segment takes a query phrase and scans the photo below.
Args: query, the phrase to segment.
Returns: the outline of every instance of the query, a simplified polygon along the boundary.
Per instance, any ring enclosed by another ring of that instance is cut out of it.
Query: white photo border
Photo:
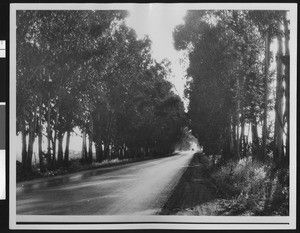
[[[161,4],[163,3],[132,4],[130,3],[118,4],[107,3],[95,4],[10,4],[10,97],[9,114],[10,118],[9,133],[9,141],[10,177],[9,184],[10,188],[9,193],[9,225],[10,229],[98,229],[106,230],[111,229],[218,229],[296,229],[296,166],[297,164],[296,151],[297,140],[296,142],[297,87],[297,3],[183,3],[163,4],[165,6],[172,8],[177,7],[196,10],[219,10],[223,9],[242,10],[290,10],[290,48],[290,73],[291,77],[290,94],[290,168],[290,191],[289,216],[255,217],[257,216],[249,217],[240,216],[236,217],[228,216],[90,216],[69,216],[27,215],[25,216],[16,214],[16,151],[14,143],[16,140],[16,35],[16,10],[75,10],[127,10],[138,9],[142,5]]]

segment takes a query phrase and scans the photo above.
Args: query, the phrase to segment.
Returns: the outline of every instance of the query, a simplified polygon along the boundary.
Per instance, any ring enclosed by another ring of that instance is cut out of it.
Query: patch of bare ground
[[[195,152],[195,154],[175,189],[161,210],[160,215],[218,215],[219,212],[224,210],[221,205],[222,202],[220,200],[216,199],[219,195],[217,187],[214,181],[211,177],[208,167],[208,161],[202,159],[201,154]]]

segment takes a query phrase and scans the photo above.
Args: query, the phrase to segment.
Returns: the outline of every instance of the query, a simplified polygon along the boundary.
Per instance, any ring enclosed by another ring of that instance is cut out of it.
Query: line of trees
[[[290,83],[289,64],[289,22],[286,11],[259,11],[237,10],[203,11],[196,11],[190,10],[186,15],[184,24],[177,26],[173,32],[176,50],[188,50],[190,64],[186,75],[191,78],[187,85],[186,94],[190,101],[188,113],[191,123],[192,132],[199,139],[199,144],[203,146],[204,152],[208,154],[221,154],[224,160],[237,159],[251,155],[257,160],[261,161],[272,160],[276,168],[287,168],[289,163],[289,87]],[[273,63],[274,56],[270,48],[272,41],[277,41],[276,70],[269,66]],[[270,111],[275,111],[275,123],[269,120]]]
[[[184,107],[180,97],[173,93],[171,83],[166,80],[169,70],[167,61],[158,63],[151,58],[150,48],[151,42],[148,37],[138,40],[134,30],[127,27],[124,22],[127,11],[35,11],[17,11],[17,134],[21,134],[22,142],[22,165],[25,172],[32,171],[32,164],[33,146],[36,139],[38,144],[39,168],[43,171],[69,165],[69,149],[71,134],[75,128],[80,128],[82,140],[82,158],[84,162],[91,163],[94,159],[98,162],[111,158],[120,158],[153,155],[165,155],[173,150],[175,143],[181,138],[185,119]],[[95,146],[95,159],[93,155],[93,146]],[[62,148],[64,139],[66,146]]]

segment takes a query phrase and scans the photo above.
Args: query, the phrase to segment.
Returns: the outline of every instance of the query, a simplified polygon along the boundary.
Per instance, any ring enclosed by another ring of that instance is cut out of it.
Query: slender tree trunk
[[[27,132],[26,134],[26,129],[25,120],[24,123],[22,125],[22,133],[21,131],[22,135],[22,162],[23,170],[26,174],[28,170],[27,167],[27,145],[26,138]]]
[[[104,142],[104,159],[108,159],[109,157],[109,142]]]
[[[37,111],[35,107],[34,113],[33,120],[31,123],[29,130],[30,130],[29,133],[28,151],[27,160],[27,171],[32,171],[32,164],[33,146],[35,138],[36,124],[37,113],[35,112]]]
[[[287,125],[285,146],[286,150],[284,158],[284,164],[287,168],[289,166],[289,162],[290,152],[289,145],[290,119],[290,52],[289,48],[290,34],[288,24],[287,15],[287,11],[285,14],[284,20],[284,24],[285,44],[285,61],[284,63],[285,67],[284,71],[285,89],[285,115],[285,121]]]
[[[103,160],[103,152],[101,140],[98,141],[100,142],[95,142],[96,152],[96,158],[97,162],[101,163]]]
[[[235,121],[231,115],[230,117],[230,132],[229,130],[230,134],[230,150],[231,156],[232,158],[235,153],[234,151],[235,147],[235,143],[234,145],[235,139]]]
[[[248,147],[249,145],[249,141],[251,126],[251,121],[248,125],[248,130],[247,135],[245,139],[246,146]]]
[[[64,162],[63,155],[63,143],[64,133],[60,133],[58,136],[58,149],[57,162],[57,166],[59,167],[63,166],[63,160]]]
[[[48,110],[47,115],[47,167],[50,168],[51,168],[51,136],[52,138],[51,131],[51,112],[50,97],[50,93],[48,93],[48,102],[47,106]]]
[[[52,163],[52,167],[53,169],[56,168],[56,143],[58,135],[57,129],[56,129],[58,124],[59,114],[59,108],[58,108],[56,113],[54,134],[53,145],[53,152]]]
[[[43,104],[42,99],[41,97],[39,109],[38,127],[38,149],[39,163],[40,171],[43,172],[45,171],[44,161],[43,161],[44,159],[42,147],[42,102]]]
[[[38,141],[39,159],[40,171],[43,172],[45,171],[44,160],[42,144],[43,139],[42,138],[42,131],[41,127],[42,129],[41,117],[39,117],[38,128]]]
[[[252,153],[255,159],[259,159],[259,140],[257,126],[257,121],[254,110],[254,106],[251,106],[250,109],[251,119],[251,123],[252,141]]]
[[[91,134],[89,137],[89,143],[88,158],[88,162],[91,163],[92,163],[93,159],[93,155],[92,144],[93,141],[92,140]]]
[[[96,157],[96,162],[101,162],[100,159],[101,161],[100,156],[100,147],[98,143],[96,141],[95,143]]]
[[[267,144],[268,130],[267,126],[268,122],[267,123],[268,109],[268,99],[269,95],[268,86],[269,66],[270,56],[270,37],[268,32],[267,32],[265,40],[265,67],[264,86],[264,109],[263,120],[262,139],[262,153],[260,153],[259,161],[264,161],[267,155]]]
[[[232,117],[232,143],[231,141],[232,146],[233,158],[236,158],[237,157],[237,153],[236,148],[237,150],[237,143],[236,145],[237,141],[237,123],[236,121],[237,119],[235,114],[233,114]]]
[[[69,129],[67,132],[66,143],[65,150],[64,159],[64,163],[67,168],[69,165],[69,153],[70,137],[71,133]]]
[[[245,157],[246,157],[246,149],[245,134],[245,119],[243,114],[242,113],[241,122],[241,130],[240,141],[242,156]]]
[[[278,36],[277,41],[278,39],[278,49],[276,59],[277,65],[276,92],[275,113],[275,125],[274,140],[275,144],[274,153],[274,161],[277,168],[281,167],[282,165],[283,153],[283,89],[282,68],[282,63],[283,51],[282,40],[281,36]]]
[[[39,163],[40,171],[43,172],[46,170],[44,164],[44,159],[42,147],[42,114],[43,100],[41,92],[39,95],[40,104],[39,102],[39,116],[37,124],[38,124],[38,149]],[[43,69],[45,68],[40,68],[40,77],[42,81],[43,72]]]
[[[100,150],[99,146],[97,142],[95,142],[96,157],[96,162],[100,162]]]
[[[123,158],[127,158],[127,149],[126,144],[124,144],[123,149]],[[149,148],[149,155],[151,153]]]
[[[86,133],[85,129],[83,130],[82,131],[82,154],[81,152],[82,160],[85,162],[87,162],[87,153],[86,138]]]
[[[50,163],[52,163],[51,167],[52,165],[52,169],[55,169],[56,165],[56,146],[57,136],[57,132],[56,130],[52,130],[54,131],[53,135],[54,133],[54,137],[52,142],[53,150],[52,148],[53,153],[52,158],[52,162]]]
[[[236,115],[236,147],[236,158],[237,160],[240,159],[240,135],[239,131],[240,127],[240,95],[240,82],[239,77],[236,79],[237,83],[237,98]]]
[[[88,158],[88,163],[92,163],[93,161],[93,148],[92,150],[93,141],[94,125],[93,119],[91,116],[90,121],[91,126],[90,124],[89,142]]]
[[[223,139],[223,144],[222,155],[222,159],[225,161],[229,160],[229,159],[231,155],[231,150],[230,152],[231,146],[231,138],[232,134],[231,129],[231,121],[230,114],[228,118],[227,116],[227,127],[225,129]]]

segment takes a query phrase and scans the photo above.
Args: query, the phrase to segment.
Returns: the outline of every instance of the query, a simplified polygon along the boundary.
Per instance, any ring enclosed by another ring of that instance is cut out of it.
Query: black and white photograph
[[[296,153],[297,5],[289,3],[242,4],[174,3],[116,4],[10,4],[10,157],[10,228],[15,229],[252,229],[292,229],[296,227]]]

